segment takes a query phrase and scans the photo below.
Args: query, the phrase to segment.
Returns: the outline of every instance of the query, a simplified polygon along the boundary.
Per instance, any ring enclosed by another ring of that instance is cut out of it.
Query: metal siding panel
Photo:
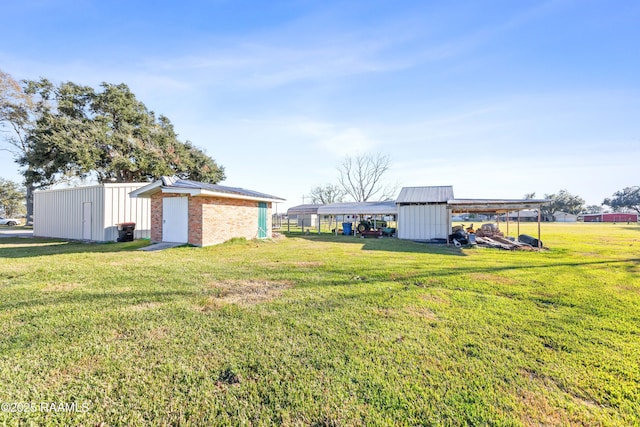
[[[412,220],[410,214],[410,210],[408,206],[402,206],[401,209],[403,214],[402,219],[398,227],[403,229],[403,238],[410,239],[413,232],[413,225]]]
[[[408,234],[409,225],[406,216],[406,206],[398,206],[398,239],[406,239]]]
[[[120,184],[118,185],[105,185],[105,191],[104,204],[105,208],[104,231],[106,241],[114,241],[118,238],[117,224],[125,222],[136,222],[136,227],[134,233],[134,238],[149,238],[150,234],[150,198],[130,198],[129,193],[143,186],[145,184],[136,184],[124,185]]]
[[[136,222],[137,233],[139,237],[148,237],[150,233],[150,199],[131,199],[127,193],[143,186],[145,184],[107,184],[98,186],[39,191],[34,192],[34,236],[51,237],[78,240],[82,239],[82,203],[87,202],[92,202],[92,239],[97,240],[107,241],[117,239],[117,231],[115,223],[131,221]]]
[[[435,231],[436,225],[438,218],[438,213],[435,205],[428,205],[429,214],[425,219],[428,231],[425,236],[425,240],[433,239],[436,233]]]
[[[51,237],[67,239],[74,239],[78,240],[82,239],[82,202],[96,202],[93,196],[97,187],[88,187],[86,188],[78,188],[55,190],[41,191],[34,193],[34,235],[45,237]],[[96,221],[96,217],[92,217],[92,222]]]
[[[105,188],[101,186],[99,187],[95,187],[91,193],[86,194],[86,197],[90,198],[93,203],[93,215],[94,213],[93,222],[93,232],[94,230],[93,240],[98,241],[106,241],[105,237],[104,224],[105,219],[104,206]]]
[[[416,240],[446,239],[448,235],[449,221],[449,213],[444,204],[432,205],[407,205],[399,206],[398,213],[398,238],[403,239]]]
[[[424,236],[427,234],[427,223],[424,219],[428,214],[428,210],[429,210],[427,205],[419,205],[418,207],[416,220],[415,220],[418,225],[418,232],[416,237],[421,240],[425,238]]]

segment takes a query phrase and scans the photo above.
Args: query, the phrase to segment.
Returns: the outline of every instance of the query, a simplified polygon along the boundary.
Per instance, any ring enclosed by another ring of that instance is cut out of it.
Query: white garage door
[[[188,243],[188,197],[171,197],[163,199],[163,242]]]

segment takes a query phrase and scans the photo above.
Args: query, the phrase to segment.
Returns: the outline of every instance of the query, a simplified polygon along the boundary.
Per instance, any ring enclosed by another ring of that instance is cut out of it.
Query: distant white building
[[[555,213],[554,212],[553,217],[556,222],[577,222],[578,216],[573,214],[559,211]]]

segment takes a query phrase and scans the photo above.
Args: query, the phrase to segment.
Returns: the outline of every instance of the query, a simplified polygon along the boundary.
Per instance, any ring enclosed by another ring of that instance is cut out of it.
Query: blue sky
[[[67,80],[96,87],[102,82],[126,83],[151,110],[169,116],[181,138],[201,147],[227,169],[224,184],[248,188],[288,199],[279,209],[298,204],[313,186],[337,181],[337,168],[344,156],[364,152],[388,154],[392,160],[388,181],[404,186],[453,185],[456,197],[489,197],[518,198],[533,191],[539,196],[565,189],[596,205],[621,188],[640,184],[640,2],[611,0],[503,1],[223,1],[178,1],[4,0],[0,38],[0,68],[18,79],[45,77],[57,82]],[[1,177],[19,180],[17,167],[5,152],[0,152]]]

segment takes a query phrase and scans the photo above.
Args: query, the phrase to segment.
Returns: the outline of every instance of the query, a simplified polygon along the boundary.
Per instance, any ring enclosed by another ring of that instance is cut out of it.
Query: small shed
[[[179,179],[175,177],[163,177],[159,180],[136,190],[129,195],[133,198],[146,198],[151,200],[151,242],[163,242],[186,243],[196,246],[207,246],[221,243],[234,238],[258,239],[271,238],[271,214],[272,204],[284,201],[284,199],[266,194],[241,188],[217,185],[188,180]]]
[[[318,204],[303,204],[292,207],[287,210],[287,216],[289,220],[295,220],[298,227],[306,228],[315,227],[319,225],[318,208],[322,205]]]
[[[447,202],[453,198],[453,186],[427,186],[423,187],[403,187],[396,201],[398,214],[398,238],[417,241],[432,241],[447,240],[451,230],[451,210],[447,209]]]
[[[75,240],[80,240],[101,242],[114,241],[118,238],[117,224],[125,222],[136,222],[134,238],[149,238],[151,217],[149,200],[140,199],[136,200],[129,197],[130,192],[146,185],[146,183],[111,183],[90,186],[34,191],[33,235],[37,237],[48,237]]]
[[[561,211],[558,211],[553,214],[553,218],[555,222],[577,222],[577,220],[578,216],[573,214]]]

